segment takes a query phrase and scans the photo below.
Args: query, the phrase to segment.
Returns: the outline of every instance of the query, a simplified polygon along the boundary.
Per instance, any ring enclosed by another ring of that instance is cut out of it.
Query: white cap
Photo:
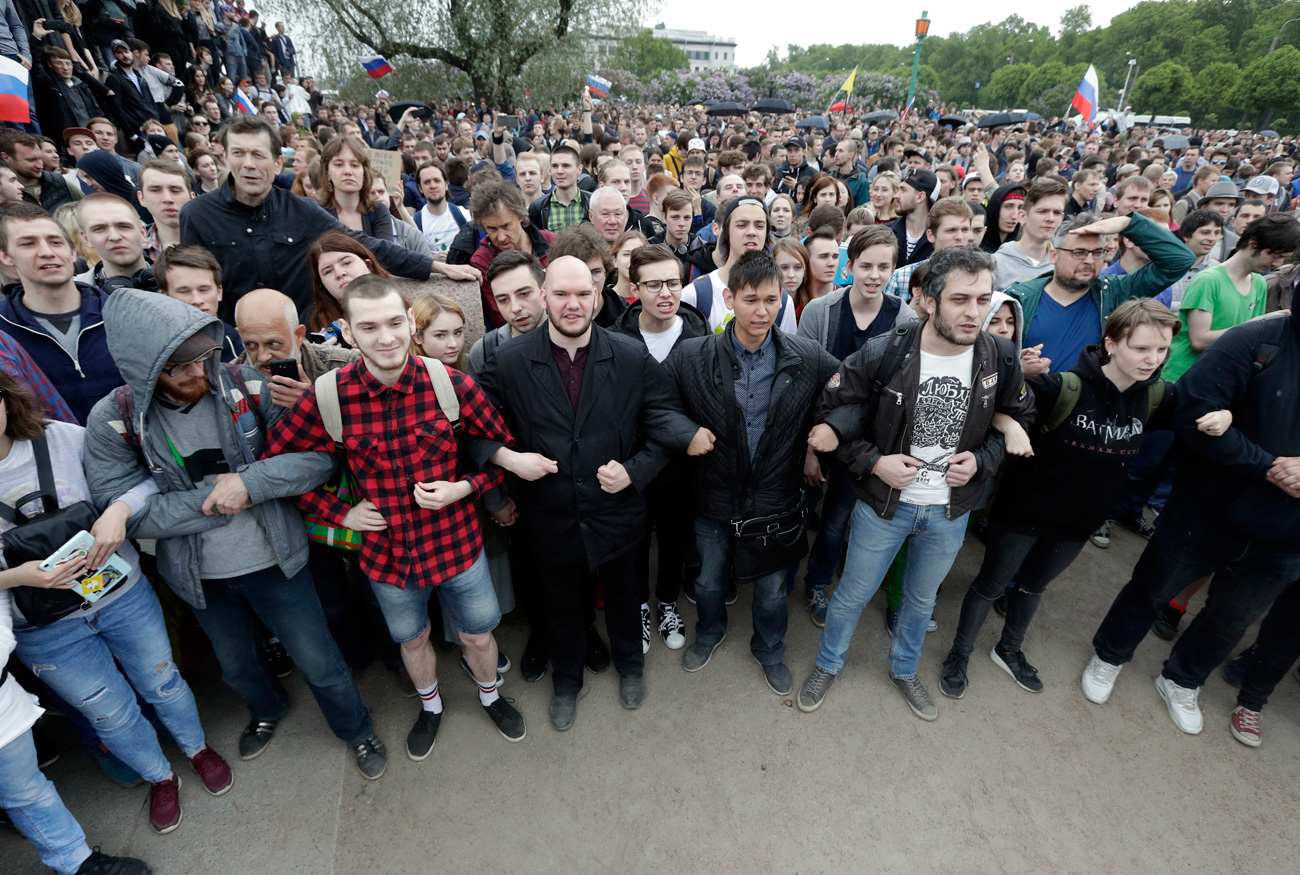
[[[693,138],[688,143],[687,149],[688,153],[695,150],[706,151],[706,146],[704,141],[699,138]]]

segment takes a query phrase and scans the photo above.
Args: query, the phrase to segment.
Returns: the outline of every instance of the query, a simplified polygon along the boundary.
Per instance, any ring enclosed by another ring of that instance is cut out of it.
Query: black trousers
[[[1255,656],[1244,677],[1237,701],[1239,705],[1254,711],[1260,711],[1277,685],[1300,657],[1300,579],[1290,584],[1277,599],[1262,622],[1255,648]]]
[[[542,596],[548,649],[556,693],[575,693],[582,688],[588,619],[596,578],[604,583],[605,614],[612,660],[620,676],[641,676],[644,669],[644,657],[641,644],[640,597],[635,570],[637,546],[633,545],[626,552],[598,566],[593,575],[585,562],[554,562],[538,559],[536,568]]]
[[[309,545],[309,568],[331,634],[350,669],[357,669],[369,664],[377,650],[386,667],[394,669],[403,665],[398,647],[392,640],[371,586],[359,566],[360,554],[313,541]]]
[[[658,561],[655,592],[656,599],[662,603],[675,603],[680,595],[688,557],[694,549],[694,519],[690,510],[689,493],[685,467],[672,462],[644,491],[648,507],[647,523],[638,552],[636,571],[641,600],[648,603],[650,598],[649,575],[650,539],[652,530],[657,530]]]

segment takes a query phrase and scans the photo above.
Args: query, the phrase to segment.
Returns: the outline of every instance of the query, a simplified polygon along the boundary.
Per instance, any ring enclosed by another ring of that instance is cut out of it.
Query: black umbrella
[[[813,129],[830,130],[830,125],[827,119],[821,116],[812,116],[797,123],[796,128],[801,129]]]
[[[1019,123],[1023,122],[1028,120],[1028,113],[1021,113],[1002,112],[1000,113],[994,113],[984,117],[978,121],[977,126],[981,128],[989,128]]]
[[[789,113],[794,111],[793,105],[784,99],[776,98],[765,98],[754,104],[750,109],[761,112],[765,111],[768,112]]]
[[[717,102],[708,108],[708,115],[713,116],[746,116],[749,112],[748,108],[738,102]]]
[[[945,115],[939,117],[938,122],[940,125],[951,126],[955,129],[967,125],[969,120],[962,116],[958,115]]]
[[[415,117],[423,119],[428,119],[432,117],[433,113],[433,108],[426,103],[419,101],[401,101],[394,104],[389,108],[388,112],[392,121],[398,122],[407,109],[415,108],[416,112],[414,113]]]
[[[886,109],[872,112],[866,114],[861,117],[861,123],[868,124],[899,119],[899,114],[895,111]]]

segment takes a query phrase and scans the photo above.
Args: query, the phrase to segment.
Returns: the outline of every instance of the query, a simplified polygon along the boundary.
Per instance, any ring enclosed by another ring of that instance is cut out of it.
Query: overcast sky
[[[764,0],[736,5],[728,3],[702,3],[697,0],[664,0],[658,12],[646,22],[649,27],[660,21],[672,28],[704,30],[716,36],[735,38],[738,66],[753,66],[762,62],[773,44],[783,56],[788,44],[894,43],[901,46],[914,42],[914,22],[925,9],[933,22],[930,35],[942,35],[969,30],[973,26],[1017,14],[1026,20],[1058,31],[1060,14],[1077,2],[1066,0],[1058,4],[1013,0],[992,4],[953,0],[921,0],[909,6],[896,6],[890,3],[805,5],[791,0]],[[1137,4],[1131,0],[1092,0],[1093,27],[1106,25],[1114,15]]]

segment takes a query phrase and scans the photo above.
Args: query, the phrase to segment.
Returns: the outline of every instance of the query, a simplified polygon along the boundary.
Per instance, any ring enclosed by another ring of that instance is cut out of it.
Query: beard
[[[550,323],[563,337],[576,338],[580,337],[587,332],[593,322],[593,317],[589,316],[578,328],[570,328],[566,327],[561,318],[563,314],[552,314],[548,311],[547,315]]]
[[[938,311],[931,317],[936,333],[944,340],[955,345],[964,346],[969,346],[974,344],[979,335],[978,332],[970,337],[964,337],[958,334],[951,323],[944,319]]]
[[[428,198],[427,197],[426,201],[428,205],[435,207],[441,206],[446,201],[446,197],[445,193],[440,197],[436,199]]]
[[[1067,278],[1062,276],[1059,273],[1054,276],[1054,282],[1065,290],[1072,292],[1081,292],[1086,291],[1091,288],[1092,280],[1085,280],[1072,277]]]
[[[208,379],[206,374],[194,376],[178,377],[170,377],[162,373],[158,380],[158,389],[169,399],[185,404],[191,404],[200,400],[208,393],[209,389]]]

